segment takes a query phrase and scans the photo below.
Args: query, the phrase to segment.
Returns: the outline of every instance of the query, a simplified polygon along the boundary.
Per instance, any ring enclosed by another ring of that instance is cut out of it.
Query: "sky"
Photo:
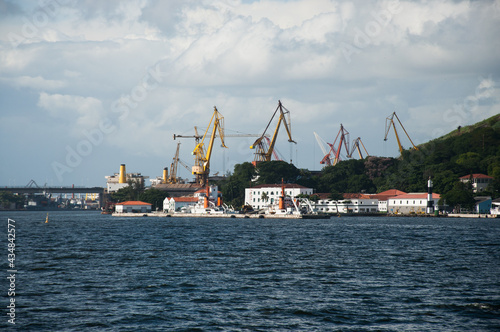
[[[224,118],[226,150],[217,139],[211,161],[211,174],[232,172],[235,164],[253,160],[253,151],[249,147],[256,137],[228,137],[245,134],[262,135],[280,100],[289,112],[292,137],[296,144],[290,143],[282,126],[275,144],[282,158],[300,168],[320,170],[323,153],[313,133],[318,134],[324,142],[333,143],[342,125],[350,134],[349,143],[359,136],[370,155],[396,157],[400,152],[392,129],[384,142],[386,119],[395,111],[415,144],[425,143],[457,128],[483,120],[500,112],[500,1],[452,1],[222,0],[207,1],[175,0],[104,1],[96,0],[62,0],[28,1],[0,0],[0,186],[26,186],[31,179],[41,186],[106,186],[105,176],[118,172],[120,164],[126,164],[127,172],[136,172],[154,178],[161,175],[164,167],[169,167],[180,141],[180,159],[190,166],[195,162],[191,153],[196,145],[193,138],[173,139],[173,135],[193,135],[195,125],[201,134],[206,130],[215,106]],[[412,145],[398,126],[403,147],[408,148]],[[179,176],[193,179],[189,171],[179,165]],[[272,135],[276,121],[267,132]]]

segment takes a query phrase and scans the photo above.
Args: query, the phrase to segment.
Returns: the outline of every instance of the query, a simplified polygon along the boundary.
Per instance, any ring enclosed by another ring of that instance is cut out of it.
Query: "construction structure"
[[[214,105],[214,112],[205,132],[200,142],[197,143],[192,153],[195,157],[194,167],[192,165],[192,174],[196,176],[196,182],[203,186],[207,185],[210,166],[210,159],[212,154],[214,142],[218,132],[221,141],[221,145],[223,148],[227,148],[224,142],[224,126],[223,117]],[[205,140],[209,131],[211,131],[210,138],[205,151]]]
[[[419,150],[415,145],[411,139],[409,135],[403,125],[396,113],[397,112],[393,112],[390,116],[386,118],[385,133],[384,141],[387,141],[389,132],[391,128],[391,126],[394,130],[399,149],[401,155],[403,155],[403,151],[404,149],[402,145],[396,128],[396,124],[394,120],[394,116],[396,118],[399,124],[405,133],[412,145],[413,149],[418,150]]]
[[[286,130],[288,135],[288,141],[292,143],[296,143],[292,138],[290,122],[290,113],[282,104],[279,99],[278,104],[276,109],[266,127],[263,133],[250,147],[250,149],[256,149],[254,160],[252,163],[255,167],[259,162],[266,161],[271,161],[273,154],[277,160],[278,159],[275,153],[275,147],[276,141],[280,127],[282,123]],[[266,132],[274,118],[279,111],[278,121],[273,135],[271,141],[267,137]]]
[[[354,152],[355,151],[357,151],[359,156],[359,159],[364,159],[363,155],[360,148],[360,143],[361,145],[361,146],[365,152],[367,158],[369,156],[368,152],[365,147],[360,137],[357,137],[353,142],[352,147],[349,154],[347,156],[351,159]]]

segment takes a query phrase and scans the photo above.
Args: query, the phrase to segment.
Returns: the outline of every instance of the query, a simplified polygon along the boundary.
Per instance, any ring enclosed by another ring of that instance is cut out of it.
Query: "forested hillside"
[[[319,193],[330,193],[334,194],[360,192],[375,193],[390,189],[396,189],[408,192],[426,192],[427,180],[431,175],[434,185],[434,192],[442,194],[453,204],[453,197],[467,197],[471,201],[472,194],[469,189],[458,181],[459,177],[475,173],[484,173],[496,179],[483,195],[490,195],[495,198],[499,197],[500,185],[500,114],[471,126],[460,128],[442,137],[418,146],[419,150],[407,150],[398,158],[378,157],[372,156],[362,160],[348,160],[339,162],[336,166],[325,167],[320,174],[313,175],[308,170],[300,169],[283,161],[261,162],[255,169],[251,163],[236,164],[233,174],[219,184],[226,200],[238,207],[244,203],[244,188],[263,183],[280,183],[282,177],[285,182],[291,182],[314,188]]]

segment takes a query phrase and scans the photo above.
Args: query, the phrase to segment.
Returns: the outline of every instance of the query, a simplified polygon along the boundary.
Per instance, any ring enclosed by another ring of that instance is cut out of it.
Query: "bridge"
[[[6,186],[4,187],[0,187],[0,191],[4,191],[19,194],[34,194],[38,193],[43,194],[43,193],[48,194],[71,194],[75,193],[82,194],[103,194],[105,189],[104,187],[10,187]]]

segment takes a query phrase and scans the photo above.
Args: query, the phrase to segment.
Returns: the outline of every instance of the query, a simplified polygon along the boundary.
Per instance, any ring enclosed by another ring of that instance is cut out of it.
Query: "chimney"
[[[126,173],[125,164],[121,164],[120,166],[119,183],[127,183],[126,178]]]

